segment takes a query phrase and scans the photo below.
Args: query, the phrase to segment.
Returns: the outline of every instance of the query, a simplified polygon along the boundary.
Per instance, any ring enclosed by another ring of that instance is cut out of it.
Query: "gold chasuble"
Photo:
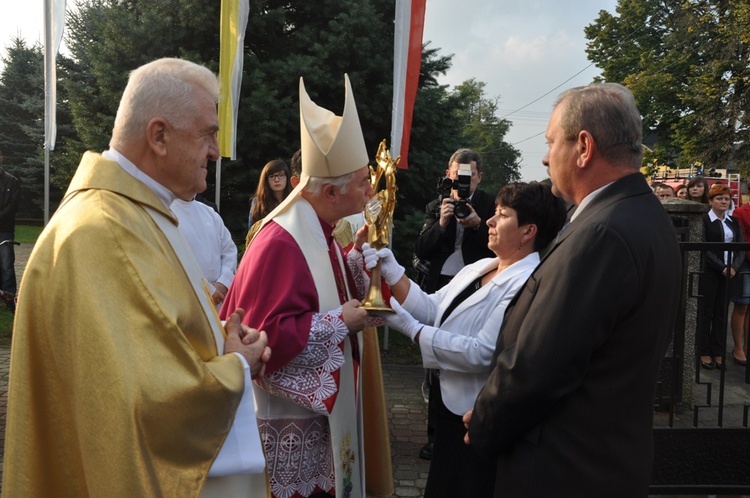
[[[13,337],[2,490],[4,497],[198,497],[213,461],[229,431],[243,391],[243,366],[236,355],[218,355],[210,325],[184,270],[166,237],[143,207],[149,207],[177,221],[150,189],[123,170],[118,164],[86,152],[71,184],[64,202],[38,240],[22,279]]]

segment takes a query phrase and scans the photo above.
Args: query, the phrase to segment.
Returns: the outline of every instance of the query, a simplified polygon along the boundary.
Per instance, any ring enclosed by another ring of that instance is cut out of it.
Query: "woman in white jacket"
[[[438,405],[433,456],[425,492],[425,498],[446,497],[480,498],[493,496],[495,468],[494,462],[482,460],[472,447],[464,444],[463,414],[472,409],[474,402],[490,373],[492,359],[506,307],[540,261],[539,251],[551,243],[565,222],[566,212],[563,202],[552,194],[548,186],[534,182],[508,184],[498,194],[495,215],[486,222],[489,227],[489,247],[497,256],[478,261],[463,268],[450,283],[433,294],[426,294],[405,276],[404,271],[388,249],[375,250],[364,244],[363,249],[366,265],[370,270],[380,259],[382,273],[395,299],[390,302],[396,314],[380,314],[390,326],[410,337],[420,347],[424,368],[439,369],[441,399],[430,401]]]

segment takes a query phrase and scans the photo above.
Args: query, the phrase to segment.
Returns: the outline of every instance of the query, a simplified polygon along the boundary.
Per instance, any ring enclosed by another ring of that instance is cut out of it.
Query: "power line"
[[[515,146],[522,143],[537,137],[544,134],[546,130],[521,140],[510,145]]]
[[[593,62],[547,92],[523,106],[500,117],[499,119],[503,119],[532,105],[573,79],[594,65]],[[636,33],[643,29],[647,25],[643,23],[635,29],[618,44],[622,45],[634,37]],[[511,144],[514,146],[537,137],[545,133],[544,131]],[[666,4],[662,10],[663,12],[679,0],[672,0],[667,4]]]
[[[579,75],[595,64],[592,63],[587,66],[572,76],[550,90],[544,94],[525,105],[500,117],[499,119],[503,119],[517,112],[526,108],[540,100],[548,95],[565,84]]]

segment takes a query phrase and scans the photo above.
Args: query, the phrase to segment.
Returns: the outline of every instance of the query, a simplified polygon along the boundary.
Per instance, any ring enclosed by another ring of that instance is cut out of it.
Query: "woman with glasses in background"
[[[261,220],[283,201],[292,190],[291,184],[289,180],[290,174],[289,168],[285,162],[279,159],[268,162],[262,169],[256,193],[251,200],[249,223],[249,229],[255,223]]]

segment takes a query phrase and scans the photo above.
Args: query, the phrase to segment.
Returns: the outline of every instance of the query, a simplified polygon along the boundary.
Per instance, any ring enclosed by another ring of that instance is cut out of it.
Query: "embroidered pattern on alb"
[[[282,419],[268,420],[258,419],[260,432],[264,445],[265,454],[269,462],[269,479],[272,493],[275,498],[291,498],[297,496],[309,496],[317,488],[326,491],[332,491],[335,485],[335,475],[333,465],[333,459],[328,421],[325,417],[316,417],[311,419]]]
[[[338,308],[325,314],[313,314],[310,334],[307,345],[299,355],[282,368],[257,381],[260,387],[272,394],[288,399],[319,414],[328,415],[329,410],[325,403],[326,399],[336,395],[338,391],[337,381],[333,375],[344,363],[342,343],[349,332],[341,317],[342,308]]]

